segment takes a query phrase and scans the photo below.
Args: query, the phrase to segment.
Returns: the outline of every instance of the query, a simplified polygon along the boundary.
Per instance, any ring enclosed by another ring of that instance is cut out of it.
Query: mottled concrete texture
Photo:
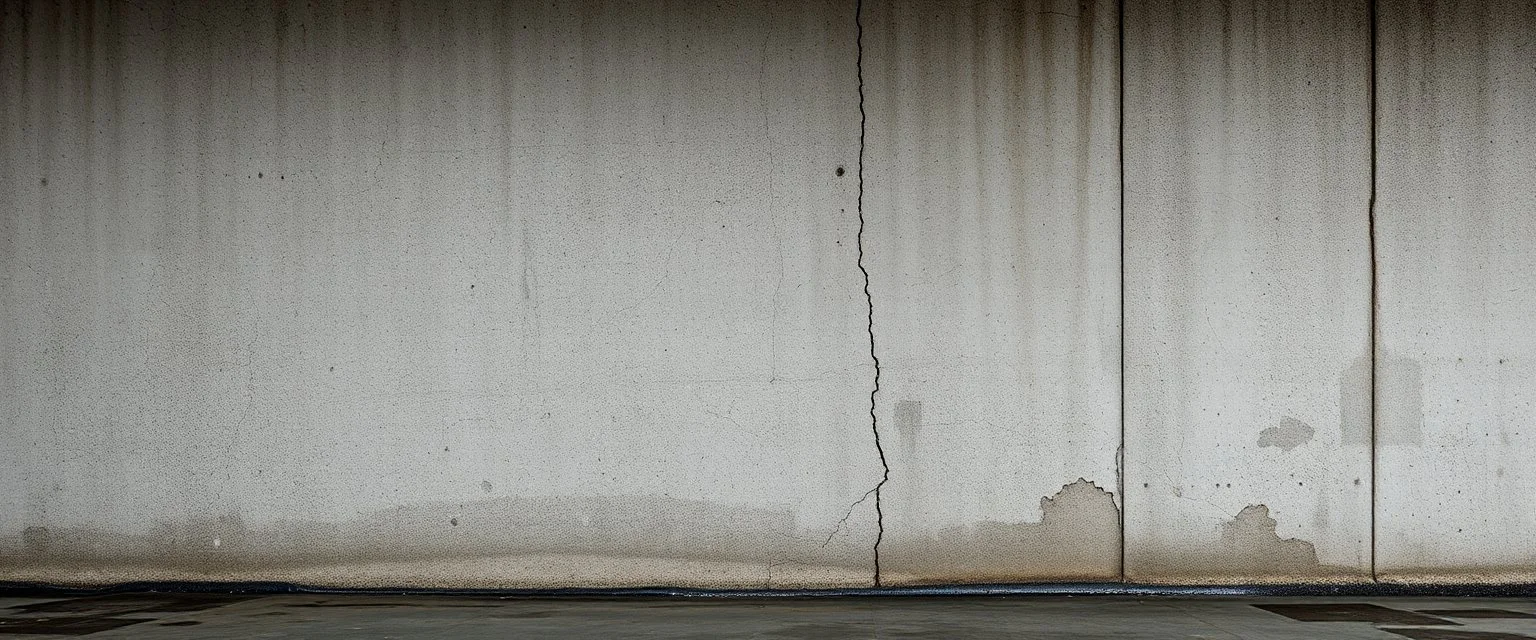
[[[1383,356],[1411,366],[1417,378],[1410,384],[1379,378],[1378,569],[1390,581],[1536,581],[1536,404],[1536,190],[1536,4],[1523,0],[1468,2],[1382,0],[1379,47],[1379,173],[1380,347]]]
[[[1027,581],[1291,582],[1536,580],[1533,392],[1536,381],[1536,230],[1536,8],[1524,1],[1292,0],[922,0],[697,2],[322,0],[309,3],[42,0],[0,3],[0,581],[271,580],[354,587],[818,587]]]
[[[294,579],[331,584],[569,585],[573,584],[870,585],[876,521],[872,504],[848,510],[881,476],[867,413],[872,370],[855,240],[857,178],[859,126],[853,5],[815,1],[708,5],[691,3],[153,2],[4,3],[0,48],[0,271],[0,580]]]
[[[1342,394],[1352,362],[1369,354],[1371,270],[1367,211],[1370,194],[1370,36],[1367,1],[1299,0],[1240,2],[1153,0],[1125,3],[1125,400],[1126,574],[1133,580],[1182,582],[1362,580],[1370,576],[1371,442],[1344,438],[1350,430],[1369,430],[1369,387]],[[1227,534],[1250,514],[1267,523],[1267,538],[1306,540],[1308,551]]]
[[[1119,400],[1118,10],[1114,1],[939,2],[909,1],[866,4],[865,66],[868,122],[865,183],[867,250],[881,378],[877,412],[892,478],[882,491],[890,582],[933,582],[1119,578],[1119,515],[1114,499],[1079,504],[1072,493],[1054,518],[1041,512],[1041,500],[1081,477],[1103,491],[1118,492]]]

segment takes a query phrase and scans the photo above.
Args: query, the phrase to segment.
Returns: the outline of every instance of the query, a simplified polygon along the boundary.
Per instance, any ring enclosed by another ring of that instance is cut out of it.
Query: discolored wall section
[[[866,262],[870,270],[875,350],[882,366],[876,414],[892,476],[881,492],[885,526],[881,567],[887,583],[1118,579],[1119,573],[1119,510],[1110,492],[1118,492],[1119,393],[1118,8],[1111,0],[947,3],[907,0],[865,4],[865,84],[868,119],[865,170]]]
[[[341,585],[538,586],[645,584],[789,586],[871,585],[876,518],[871,504],[848,509],[881,476],[866,412],[872,370],[855,236],[859,137],[853,5],[821,3],[497,3],[5,2],[1,30],[0,299],[0,579],[76,582],[146,579],[291,580]]]
[[[1463,3],[1383,0],[1380,7],[1379,72],[1378,228],[1380,277],[1378,404],[1378,567],[1383,580],[1398,582],[1536,582],[1536,495],[1536,468],[1530,463],[1536,444],[1536,259],[1530,247],[1536,239],[1536,56],[1536,6],[1519,0]]]
[[[1367,210],[1371,191],[1369,146],[1370,34],[1367,3],[1305,0],[1220,2],[1162,0],[1125,4],[1125,391],[1126,577],[1147,582],[1304,582],[1369,580],[1370,567],[1371,461],[1369,430],[1370,265]]]
[[[0,581],[274,580],[333,586],[537,587],[658,585],[761,588],[996,582],[1532,582],[1529,404],[1528,215],[1534,204],[1536,14],[1523,2],[1084,0],[791,2],[80,2],[0,2]]]

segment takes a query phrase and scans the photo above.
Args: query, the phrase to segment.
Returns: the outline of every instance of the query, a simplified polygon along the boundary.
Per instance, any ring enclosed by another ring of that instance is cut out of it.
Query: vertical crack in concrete
[[[870,274],[865,265],[864,239],[866,224],[863,205],[864,201],[864,163],[866,143],[867,115],[865,105],[865,89],[863,69],[863,33],[862,12],[863,0],[855,0],[856,51],[856,68],[859,115],[859,149],[857,163],[857,195],[856,208],[858,219],[856,242],[858,267],[863,277],[863,289],[867,306],[867,330],[869,338],[870,355],[874,366],[873,387],[870,393],[869,412],[875,447],[882,467],[882,477],[872,490],[877,520],[877,534],[873,549],[873,561],[874,565],[873,582],[875,587],[881,587],[880,548],[884,533],[881,488],[889,480],[890,468],[884,452],[879,432],[876,401],[880,386],[881,367],[876,348],[874,328],[874,306],[870,286]]]

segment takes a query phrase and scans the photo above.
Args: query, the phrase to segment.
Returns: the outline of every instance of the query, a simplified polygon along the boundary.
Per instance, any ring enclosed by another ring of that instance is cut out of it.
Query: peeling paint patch
[[[1009,523],[988,521],[967,527],[948,528],[931,535],[887,534],[891,540],[885,553],[889,583],[980,582],[1107,579],[1117,577],[1120,539],[1120,514],[1112,493],[1081,477],[1052,496],[1040,498],[1042,517],[1038,523]]]
[[[1281,420],[1277,426],[1272,426],[1261,431],[1257,446],[1264,447],[1276,447],[1288,452],[1310,441],[1314,435],[1314,429],[1309,425],[1297,419],[1287,416]]]

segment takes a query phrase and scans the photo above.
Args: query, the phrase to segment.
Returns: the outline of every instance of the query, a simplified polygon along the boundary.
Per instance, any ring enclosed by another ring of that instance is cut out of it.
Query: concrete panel
[[[1366,2],[1329,0],[1243,1],[1156,0],[1125,3],[1125,210],[1126,574],[1132,580],[1156,582],[1360,581],[1368,577],[1370,544],[1369,351],[1369,28]]]
[[[1458,2],[1385,0],[1379,7],[1378,209],[1379,312],[1377,560],[1382,579],[1391,581],[1534,582],[1536,573],[1536,467],[1530,462],[1536,443],[1536,267],[1536,91],[1536,6],[1525,0]]]
[[[592,2],[545,3],[335,2],[299,3],[4,3],[0,21],[0,488],[0,580],[271,579],[354,585],[530,586],[651,584],[769,586],[870,584],[877,521],[871,504],[848,510],[881,476],[867,413],[872,377],[862,276],[857,268],[854,167],[859,149],[853,3]]]
[[[892,476],[882,491],[882,575],[886,583],[1118,579],[1120,556],[1117,456],[1119,443],[1119,262],[1117,9],[1114,1],[936,2],[905,0],[865,3],[865,81],[869,122],[865,177],[866,258],[871,274],[873,329],[882,372],[875,411]]]

